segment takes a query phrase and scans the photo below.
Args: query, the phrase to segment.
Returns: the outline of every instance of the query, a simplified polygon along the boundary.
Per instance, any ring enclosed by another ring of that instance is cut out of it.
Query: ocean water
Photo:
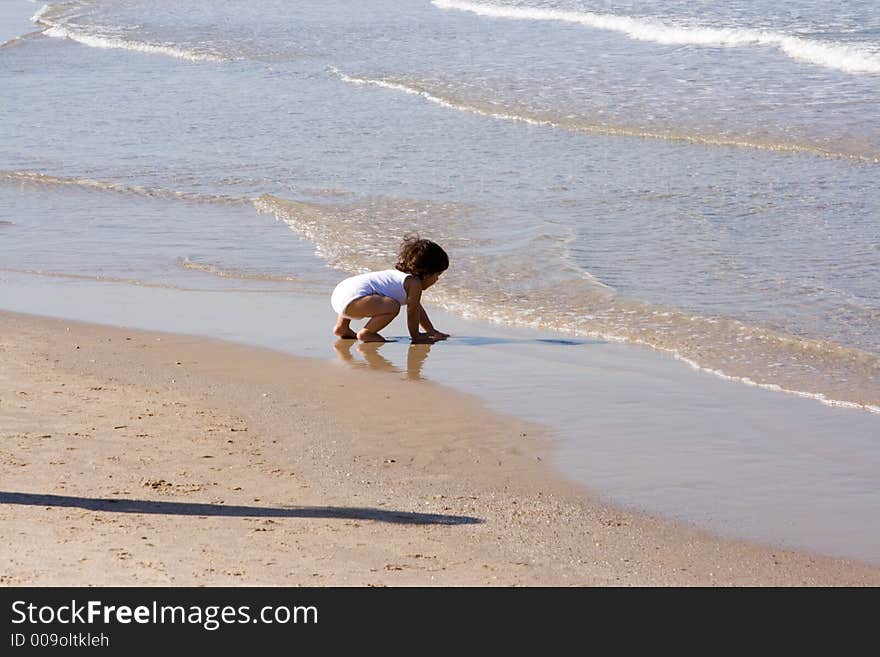
[[[453,266],[430,293],[430,303],[463,318],[559,332],[563,337],[644,345],[726,380],[783,391],[842,408],[820,435],[829,436],[849,425],[861,450],[880,409],[880,14],[872,1],[821,2],[590,0],[402,1],[84,0],[52,3],[0,0],[0,279],[37,281],[60,296],[93,280],[136,288],[283,299],[286,292],[326,297],[330,324],[329,291],[343,275],[391,265],[400,237],[414,230],[443,244]],[[845,516],[847,489],[864,503],[852,523],[870,522],[877,471],[871,455],[848,480],[853,464],[803,480],[798,505],[823,492],[836,503],[825,519]],[[622,499],[640,506],[653,494],[630,490]],[[570,363],[570,386],[591,372]],[[832,492],[818,485],[840,475]],[[783,464],[795,445],[772,457]],[[641,473],[669,468],[652,462]],[[778,417],[766,425],[784,433]],[[783,470],[767,469],[768,483]]]
[[[343,2],[95,0],[43,4],[3,0],[34,15],[0,47],[0,192],[2,268],[57,274],[108,276],[189,287],[207,272],[231,281],[328,285],[344,273],[388,266],[401,235],[413,229],[447,246],[454,265],[432,297],[451,313],[647,345],[723,376],[876,411],[880,408],[880,19],[873,2],[623,2],[574,0],[507,2]],[[179,199],[178,219],[160,232],[137,220],[139,201],[148,195]],[[290,225],[290,240],[265,244],[227,226],[277,220]],[[121,211],[111,224],[100,224],[75,201],[81,193],[105,195]],[[198,245],[180,239],[194,222],[217,222],[216,239]],[[119,248],[105,254],[95,250],[107,230]]]

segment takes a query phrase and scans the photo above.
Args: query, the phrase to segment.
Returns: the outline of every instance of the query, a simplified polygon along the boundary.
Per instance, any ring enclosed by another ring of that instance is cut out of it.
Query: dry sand
[[[10,585],[880,585],[880,568],[832,558],[720,539],[701,531],[609,507],[563,479],[546,463],[553,442],[538,428],[492,414],[470,398],[429,383],[205,339],[109,328],[0,312],[0,564],[0,583]]]

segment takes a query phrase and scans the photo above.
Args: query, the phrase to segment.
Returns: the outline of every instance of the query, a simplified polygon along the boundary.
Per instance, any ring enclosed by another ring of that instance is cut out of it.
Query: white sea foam
[[[476,107],[455,102],[414,87],[401,83],[379,79],[363,78],[350,76],[331,66],[330,70],[341,79],[346,82],[352,84],[377,86],[392,90],[401,91],[408,94],[419,96],[431,102],[448,108],[486,116],[493,118],[520,122],[538,126],[553,127],[562,127],[552,121],[533,118],[526,116],[500,112],[487,111]]]
[[[815,401],[827,406],[868,412],[874,414],[880,414],[880,405],[837,399],[820,392],[811,392],[788,387],[780,384],[756,381],[748,376],[732,375],[720,369],[702,364],[684,354],[676,347],[659,344],[651,340],[639,338],[636,334],[623,335],[602,328],[590,329],[580,326],[560,326],[552,318],[519,316],[515,314],[486,314],[481,305],[466,300],[441,297],[437,300],[442,308],[448,312],[468,318],[483,320],[502,325],[516,325],[539,330],[561,330],[570,335],[619,343],[626,343],[644,346],[660,353],[667,354],[698,371],[729,381],[773,392],[791,395]],[[691,320],[706,320],[707,318],[692,316]]]
[[[669,352],[677,359],[687,364],[696,370],[716,376],[723,379],[775,392],[779,392],[818,401],[823,404],[832,407],[853,409],[866,411],[871,413],[880,414],[880,406],[833,399],[822,393],[813,393],[785,388],[776,384],[754,382],[750,377],[731,376],[720,370],[702,366],[695,361],[682,355],[676,350],[659,350]]]
[[[160,54],[190,61],[222,62],[228,60],[220,56],[190,51],[171,46],[113,38],[85,33],[59,26],[55,26],[43,31],[47,36],[59,38],[66,38],[90,47],[109,49],[122,49],[154,54]]]
[[[230,60],[225,57],[211,53],[198,52],[167,44],[159,44],[121,38],[100,33],[99,28],[70,24],[63,20],[54,20],[53,7],[45,5],[30,18],[32,22],[45,28],[42,33],[47,36],[57,38],[65,38],[90,47],[106,49],[121,49],[168,56],[191,61],[222,62]]]
[[[815,401],[827,406],[868,412],[874,414],[880,414],[880,405],[837,399],[820,392],[810,392],[787,387],[774,383],[758,382],[748,376],[731,375],[720,369],[701,364],[692,358],[685,356],[678,348],[658,344],[650,340],[638,338],[634,335],[622,335],[608,330],[566,326],[563,331],[572,335],[618,343],[626,343],[644,346],[660,353],[664,353],[686,364],[695,370],[729,381],[773,392],[791,395]],[[439,304],[448,312],[470,318],[480,319],[503,325],[518,325],[539,330],[561,330],[554,321],[547,321],[542,317],[525,320],[519,320],[510,316],[487,316],[479,310],[478,306],[468,302],[454,301]],[[694,316],[691,320],[706,319]]]
[[[44,4],[40,9],[36,11],[34,15],[30,18],[31,22],[38,23],[50,10],[50,6],[45,4]]]
[[[686,45],[726,47],[761,46],[774,47],[791,58],[828,68],[854,73],[880,74],[880,55],[859,47],[836,43],[829,43],[765,30],[678,25],[663,21],[619,15],[569,11],[532,7],[516,7],[456,0],[433,0],[432,4],[441,9],[465,11],[486,17],[538,21],[558,21],[583,25],[588,27],[622,33],[635,40],[649,41],[667,45]]]

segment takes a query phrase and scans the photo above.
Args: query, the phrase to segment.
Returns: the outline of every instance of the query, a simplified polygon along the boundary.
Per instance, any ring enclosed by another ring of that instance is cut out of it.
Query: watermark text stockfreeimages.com
[[[73,599],[69,603],[37,605],[21,599],[12,603],[12,624],[17,625],[23,624],[36,625],[60,624],[105,625],[151,624],[160,625],[167,624],[198,625],[209,631],[217,630],[224,625],[257,623],[268,624],[318,624],[318,607],[301,605],[269,605],[254,609],[249,605],[173,605],[161,604],[157,601],[134,606],[106,604],[99,600],[78,601]]]

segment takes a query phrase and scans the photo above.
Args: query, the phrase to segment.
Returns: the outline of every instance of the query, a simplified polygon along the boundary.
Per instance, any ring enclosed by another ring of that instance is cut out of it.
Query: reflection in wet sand
[[[432,345],[428,344],[411,344],[407,353],[407,374],[409,379],[418,380],[422,379],[421,372],[423,366],[431,349]]]
[[[387,343],[359,343],[355,340],[345,339],[339,339],[333,344],[339,360],[357,367],[366,367],[388,372],[406,373],[407,377],[412,380],[422,380],[422,369],[432,345],[428,344],[413,344],[408,347],[405,369],[397,366],[378,351]],[[360,358],[356,357],[351,351],[355,345]]]

